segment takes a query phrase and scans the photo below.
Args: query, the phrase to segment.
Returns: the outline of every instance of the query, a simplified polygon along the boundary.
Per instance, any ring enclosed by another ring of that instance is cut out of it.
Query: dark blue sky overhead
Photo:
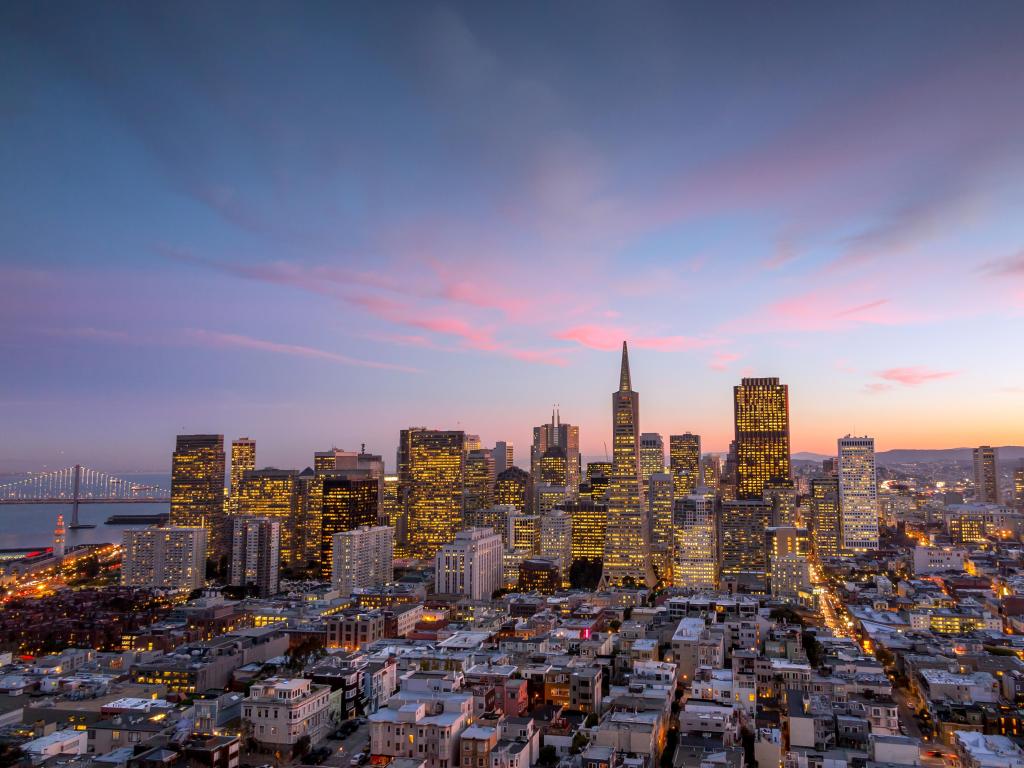
[[[0,11],[0,323],[4,362],[0,386],[0,470],[80,461],[111,469],[164,468],[178,430],[254,436],[262,463],[304,466],[312,450],[365,443],[391,460],[398,429],[412,424],[463,429],[526,447],[529,431],[558,401],[565,419],[581,425],[585,453],[600,453],[609,430],[608,393],[616,386],[616,346],[630,339],[644,431],[700,431],[709,450],[725,448],[731,431],[730,386],[743,375],[775,375],[792,385],[794,448],[826,451],[847,431],[872,433],[880,448],[1021,442],[1024,365],[1019,354],[1024,293],[1024,5],[1016,2],[956,3],[213,3],[90,4],[8,2]]]

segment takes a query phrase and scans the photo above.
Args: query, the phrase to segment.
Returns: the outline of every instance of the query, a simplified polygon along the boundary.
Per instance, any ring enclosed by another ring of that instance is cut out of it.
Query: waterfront
[[[41,504],[37,505],[0,505],[2,520],[0,527],[0,549],[51,546],[58,513],[64,515],[66,525],[70,523],[72,505]],[[96,524],[96,528],[72,530],[68,529],[66,535],[68,548],[81,544],[106,543],[121,543],[121,531],[138,525],[104,525],[106,519],[115,514],[152,514],[168,512],[169,504],[82,504],[79,508],[80,523]],[[121,475],[133,481],[169,488],[170,478],[165,474]]]

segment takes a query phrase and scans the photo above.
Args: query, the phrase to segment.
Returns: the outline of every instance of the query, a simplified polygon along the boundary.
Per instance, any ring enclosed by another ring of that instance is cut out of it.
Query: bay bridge
[[[64,504],[73,506],[70,528],[95,527],[79,523],[79,505],[84,504],[115,504],[170,503],[170,490],[158,486],[138,483],[77,464],[71,467],[31,475],[25,478],[0,485],[0,505],[38,504]]]

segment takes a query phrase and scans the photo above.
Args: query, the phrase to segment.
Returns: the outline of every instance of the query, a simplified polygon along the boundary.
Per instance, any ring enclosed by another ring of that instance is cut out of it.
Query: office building
[[[540,478],[541,460],[550,447],[559,446],[564,450],[566,464],[566,479],[552,484],[566,486],[571,496],[575,497],[579,490],[581,463],[579,448],[579,426],[561,423],[559,410],[554,409],[550,423],[533,428],[533,442],[531,446],[531,475],[535,484],[543,482]]]
[[[503,585],[503,549],[501,536],[488,529],[471,528],[459,532],[437,552],[435,562],[435,592],[448,595],[463,595],[474,600],[490,599],[491,595]]]
[[[238,512],[242,514],[279,520],[280,526],[280,558],[282,565],[302,567],[305,563],[296,544],[302,521],[299,474],[296,470],[281,470],[273,468],[266,468],[245,473],[241,482],[238,497]]]
[[[762,499],[765,485],[792,482],[791,469],[788,386],[780,383],[778,378],[744,378],[739,386],[734,387],[736,499]]]
[[[572,563],[572,519],[570,514],[561,509],[553,509],[540,517],[540,539],[539,552],[542,557],[548,558],[556,562],[561,570],[564,582],[568,581],[569,570]]]
[[[717,497],[711,489],[701,488],[694,493],[674,500],[674,545],[673,586],[690,590],[715,589],[718,583],[717,532]]]
[[[798,508],[798,496],[796,487],[791,483],[787,482],[779,484],[769,484],[765,486],[764,498],[771,508],[771,524],[777,526],[793,525],[797,524]]]
[[[839,493],[839,482],[837,477],[824,477],[811,479],[810,498],[810,525],[814,550],[820,559],[839,557],[842,550]]]
[[[700,463],[700,485],[712,490],[718,491],[721,485],[722,467],[721,457],[717,454],[709,454],[702,457]]]
[[[533,482],[529,473],[517,467],[512,466],[498,474],[495,485],[495,504],[500,505],[510,505],[516,507],[520,512],[531,513],[533,504]]]
[[[237,509],[237,499],[242,480],[245,473],[256,469],[256,442],[246,436],[232,441],[231,448],[230,482],[229,489],[229,505],[233,511]]]
[[[385,474],[382,483],[382,502],[380,512],[380,524],[396,527],[401,516],[401,501],[397,474]]]
[[[759,578],[766,577],[767,567],[764,544],[764,531],[771,523],[771,508],[763,499],[723,500],[721,505],[720,548],[721,572],[723,576],[737,576],[741,574],[751,574]]]
[[[612,408],[613,466],[608,491],[608,518],[603,566],[602,583],[611,586],[630,585],[653,587],[656,581],[650,556],[646,515],[641,498],[639,456],[639,394],[632,390],[627,345],[623,341],[619,388],[612,395]]]
[[[648,509],[648,519],[650,527],[649,539],[652,545],[671,548],[673,540],[674,480],[669,473],[662,472],[651,474],[648,479],[646,496]]]
[[[669,468],[674,484],[674,490],[676,497],[680,498],[692,494],[698,486],[702,486],[701,475],[701,445],[700,436],[688,433],[669,436]]]
[[[207,531],[211,553],[215,558],[227,553],[229,533],[226,529],[225,496],[224,492],[225,470],[224,435],[178,435],[172,461],[171,496],[169,521],[171,525],[181,527],[204,527]]]
[[[528,515],[512,510],[507,516],[504,543],[508,549],[522,549],[534,554],[539,553],[540,541],[540,517],[536,515]]]
[[[321,576],[325,579],[330,578],[333,566],[333,546],[335,534],[363,527],[375,527],[378,523],[378,499],[379,481],[360,470],[325,475],[323,482],[320,541],[321,547],[319,558]]]
[[[535,514],[543,514],[563,504],[571,498],[569,490],[566,485],[554,485],[541,483],[534,486],[534,493],[533,510]]]
[[[598,504],[605,504],[607,500],[608,489],[612,472],[612,462],[591,462],[587,464],[586,484],[590,492],[590,500]]]
[[[603,561],[607,520],[607,508],[604,504],[582,499],[564,504],[558,507],[570,515],[572,540],[571,549],[572,561],[587,560],[593,563]]]
[[[975,492],[974,500],[978,503],[1000,503],[999,475],[998,468],[998,450],[990,446],[981,446],[973,450],[973,457]]]
[[[253,587],[258,595],[263,597],[276,594],[278,590],[279,578],[281,525],[280,520],[246,515],[237,515],[232,517],[232,553],[230,569],[230,585],[240,587]]]
[[[208,532],[206,527],[174,527],[134,529],[125,530],[122,535],[123,549],[121,579],[123,586],[157,588],[171,590],[194,590],[203,586],[205,578]]]
[[[808,557],[811,553],[811,537],[808,529],[801,527],[788,525],[786,526],[770,526],[765,529],[765,544],[766,560],[770,566],[775,559],[788,555],[796,555],[800,557]]]
[[[343,596],[351,595],[356,589],[382,587],[393,581],[394,539],[394,529],[388,526],[367,526],[333,533],[331,581]]]
[[[654,474],[660,474],[665,472],[665,457],[663,437],[657,433],[641,433],[639,437],[640,467],[641,486],[646,490],[650,476]]]
[[[1024,509],[1024,461],[1013,471],[1013,480],[1014,502],[1019,509]]]
[[[404,548],[412,558],[432,559],[441,546],[451,542],[463,525],[463,493],[465,482],[465,434],[461,431],[445,431],[411,428],[401,431],[399,453],[399,481],[407,506],[407,542]]]
[[[855,553],[878,549],[878,519],[879,515],[875,461],[874,440],[868,437],[852,437],[848,435],[838,440],[838,469],[841,533],[841,546],[844,552]]]
[[[497,475],[514,466],[514,448],[512,444],[505,441],[497,441],[492,452],[495,462],[495,469]]]
[[[562,586],[562,578],[560,566],[553,560],[546,558],[530,558],[520,562],[517,584],[518,591],[526,593],[537,592],[543,594],[553,594]]]
[[[481,510],[487,509],[494,505],[494,501],[496,478],[496,464],[492,451],[488,449],[478,449],[467,452],[465,462],[465,479],[464,512],[467,524],[471,526],[478,525],[476,514]]]

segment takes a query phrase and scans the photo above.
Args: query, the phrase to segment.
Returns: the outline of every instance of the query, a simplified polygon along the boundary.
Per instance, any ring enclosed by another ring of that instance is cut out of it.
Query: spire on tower
[[[619,391],[631,391],[631,381],[628,356],[628,350],[626,341],[624,339],[622,349],[622,356],[620,372],[620,382]]]

